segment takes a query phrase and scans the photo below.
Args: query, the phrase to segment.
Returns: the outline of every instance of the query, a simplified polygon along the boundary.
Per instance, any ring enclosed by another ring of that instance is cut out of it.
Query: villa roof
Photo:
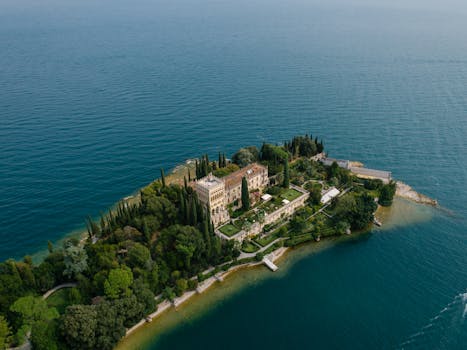
[[[335,197],[340,194],[340,191],[334,187],[331,187],[329,190],[324,193],[321,199],[321,203],[325,204],[332,200]]]
[[[216,186],[222,184],[222,181],[218,178],[214,176],[211,174],[209,174],[209,175],[201,179],[196,182],[197,184],[202,186],[206,188],[211,188]]]
[[[243,177],[250,178],[254,176],[258,173],[267,169],[266,167],[260,164],[256,163],[252,163],[243,168],[228,175],[223,178],[226,187],[229,188],[237,186],[241,183]]]

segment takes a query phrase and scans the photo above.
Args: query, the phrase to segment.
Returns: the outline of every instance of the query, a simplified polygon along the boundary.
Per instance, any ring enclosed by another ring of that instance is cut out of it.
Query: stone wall
[[[305,191],[301,188],[294,186],[290,186],[298,191],[303,193],[301,196],[290,202],[284,205],[280,208],[273,212],[265,216],[265,220],[264,225],[270,224],[279,220],[284,217],[287,217],[291,215],[295,212],[297,208],[304,206],[306,201],[309,197],[309,192]]]

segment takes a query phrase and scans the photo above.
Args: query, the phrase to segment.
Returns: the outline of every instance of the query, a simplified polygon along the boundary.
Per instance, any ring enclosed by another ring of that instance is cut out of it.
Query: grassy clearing
[[[246,253],[253,253],[260,249],[258,247],[250,242],[245,241],[242,246],[242,251]]]
[[[240,232],[240,229],[235,226],[231,224],[227,224],[219,228],[219,231],[229,237],[230,237]]]
[[[272,233],[261,238],[255,238],[255,242],[256,242],[262,246],[264,247],[265,246],[269,244],[279,237],[278,231],[276,231]]]
[[[281,196],[284,200],[285,199],[289,201],[292,201],[301,196],[302,194],[302,193],[294,189],[288,189],[282,193]]]
[[[47,299],[47,303],[49,307],[55,307],[60,314],[64,313],[67,306],[71,305],[71,303],[69,299],[69,290],[70,289],[66,288],[57,291],[54,293],[48,298]]]

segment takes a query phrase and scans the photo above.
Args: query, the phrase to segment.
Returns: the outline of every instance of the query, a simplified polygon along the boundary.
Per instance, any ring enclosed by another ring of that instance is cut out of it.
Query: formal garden
[[[264,222],[265,216],[270,214],[292,201],[300,197],[303,193],[293,188],[285,188],[278,186],[274,186],[267,189],[266,193],[272,197],[267,200],[259,200],[250,210],[245,211],[241,208],[234,211],[231,210],[231,221],[223,226],[219,227],[219,231],[228,237],[232,237],[243,230],[249,230],[253,224],[258,222],[260,223]]]

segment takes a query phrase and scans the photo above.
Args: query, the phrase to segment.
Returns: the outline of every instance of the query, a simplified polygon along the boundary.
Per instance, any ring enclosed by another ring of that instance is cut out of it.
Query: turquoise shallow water
[[[228,347],[303,348],[312,342],[316,348],[462,348],[466,341],[465,316],[458,312],[465,304],[461,294],[467,292],[466,188],[467,172],[467,28],[465,24],[467,6],[459,1],[449,0],[440,5],[433,1],[317,1],[122,1],[19,1],[3,0],[0,11],[0,258],[19,257],[46,248],[46,243],[82,227],[83,217],[97,214],[157,176],[160,167],[170,168],[185,159],[207,151],[214,157],[219,150],[230,153],[243,145],[266,141],[280,142],[300,132],[322,136],[331,155],[360,160],[369,166],[388,170],[420,191],[437,199],[454,214],[438,213],[429,221],[341,245],[294,265],[284,279],[268,281],[245,290],[198,321],[166,335],[158,343],[161,348],[198,347],[213,338]],[[242,311],[245,306],[255,311],[247,317]]]

